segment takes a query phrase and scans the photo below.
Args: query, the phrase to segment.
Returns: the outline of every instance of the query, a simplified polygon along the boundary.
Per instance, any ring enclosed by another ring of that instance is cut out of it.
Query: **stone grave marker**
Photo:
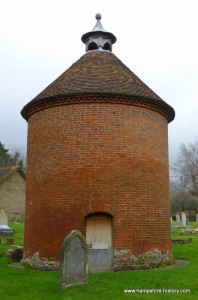
[[[182,212],[181,214],[181,218],[182,226],[185,227],[186,227],[186,223],[187,219],[186,221],[186,216],[185,212]]]
[[[2,208],[0,211],[0,225],[8,225],[8,217],[4,210]]]
[[[180,214],[178,213],[176,213],[176,223],[179,227],[181,224]]]
[[[60,278],[60,287],[62,290],[70,286],[81,284],[87,284],[88,264],[88,247],[85,239],[79,231],[73,230],[64,240],[61,247]]]
[[[198,214],[196,214],[196,228],[198,228]]]

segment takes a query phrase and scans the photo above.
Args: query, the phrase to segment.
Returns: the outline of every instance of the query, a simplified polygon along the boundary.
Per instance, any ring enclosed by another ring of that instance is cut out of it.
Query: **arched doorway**
[[[112,266],[112,218],[110,214],[104,213],[94,213],[86,217],[86,238],[89,248],[89,272],[101,272],[111,270]]]

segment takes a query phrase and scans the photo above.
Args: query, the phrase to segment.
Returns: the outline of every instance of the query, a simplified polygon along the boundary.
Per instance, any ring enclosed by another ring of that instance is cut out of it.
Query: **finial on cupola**
[[[81,38],[82,42],[86,45],[86,51],[99,50],[104,50],[112,52],[112,43],[113,45],[116,41],[117,40],[115,36],[111,33],[106,31],[103,27],[100,20],[101,20],[102,17],[100,13],[97,13],[95,17],[97,21],[92,31],[85,33]]]

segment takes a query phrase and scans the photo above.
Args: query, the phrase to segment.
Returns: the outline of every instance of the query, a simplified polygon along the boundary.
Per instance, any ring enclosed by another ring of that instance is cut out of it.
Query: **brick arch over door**
[[[110,214],[113,218],[114,216],[116,211],[116,207],[113,205],[105,203],[99,201],[95,201],[90,204],[84,207],[81,211],[81,212],[85,217],[89,215],[89,214],[102,212]]]

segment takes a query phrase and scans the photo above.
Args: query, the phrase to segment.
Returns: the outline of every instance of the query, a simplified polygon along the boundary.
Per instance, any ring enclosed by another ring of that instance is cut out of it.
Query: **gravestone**
[[[4,210],[2,208],[0,211],[0,225],[8,225],[8,217]]]
[[[186,227],[186,216],[185,212],[182,212],[181,215],[181,219],[182,227]]]
[[[181,225],[180,214],[178,213],[176,213],[176,224],[180,226]]]
[[[88,247],[86,241],[80,232],[74,229],[64,240],[61,247],[60,278],[60,289],[64,289],[70,286],[79,284],[83,284],[87,283],[88,265]]]
[[[196,226],[198,229],[198,214],[196,214]]]

